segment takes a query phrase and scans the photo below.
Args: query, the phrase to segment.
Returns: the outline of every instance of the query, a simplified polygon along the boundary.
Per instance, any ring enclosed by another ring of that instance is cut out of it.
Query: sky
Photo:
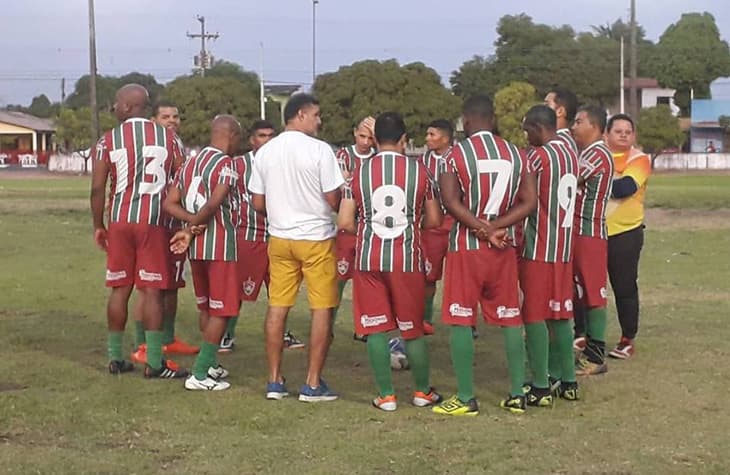
[[[152,73],[161,83],[190,72],[194,55],[200,50],[200,41],[187,38],[186,32],[200,32],[196,15],[205,15],[207,31],[221,35],[209,45],[214,57],[239,63],[246,69],[261,72],[262,59],[265,81],[274,84],[300,84],[307,88],[312,83],[312,0],[96,0],[96,30],[99,74],[119,76],[132,71]],[[563,0],[559,3],[539,0],[488,1],[484,0],[373,0],[319,0],[316,10],[316,73],[330,72],[359,60],[396,58],[403,64],[419,60],[435,69],[447,85],[450,74],[473,55],[487,55],[493,53],[497,22],[503,15],[526,13],[536,22],[559,26],[567,23],[580,32],[622,18],[628,21],[630,0]],[[0,21],[3,27],[0,37],[0,104],[29,104],[33,96],[44,93],[55,101],[61,98],[61,78],[66,78],[66,95],[72,92],[75,81],[89,70],[87,0],[1,0]],[[645,28],[649,39],[656,41],[667,27],[678,20],[682,13],[708,11],[715,16],[723,39],[730,40],[730,2],[723,0],[637,0],[637,21]]]

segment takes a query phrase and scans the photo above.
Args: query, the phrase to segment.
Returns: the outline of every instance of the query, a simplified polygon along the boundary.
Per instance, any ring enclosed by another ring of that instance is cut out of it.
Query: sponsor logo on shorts
[[[564,307],[566,311],[571,312],[574,310],[573,300],[569,299],[564,302]]]
[[[196,296],[196,303],[201,305],[207,303],[208,299],[207,297],[202,297]]]
[[[212,309],[222,309],[224,306],[224,302],[222,301],[210,299],[209,302],[209,307]]]
[[[600,292],[601,297],[603,298],[607,298],[607,291],[605,287],[601,287]]]
[[[500,319],[505,319],[518,317],[520,314],[519,308],[509,308],[505,306],[500,306],[496,308],[497,317]]]
[[[388,319],[386,315],[381,315],[371,316],[364,314],[360,316],[361,325],[366,328],[375,327],[387,323]]]
[[[561,309],[561,301],[551,300],[549,302],[549,307],[551,311],[555,312],[559,312]]]
[[[106,273],[106,280],[111,281],[119,280],[123,279],[127,277],[126,271],[113,271],[107,270]]]
[[[471,308],[461,306],[457,303],[452,303],[449,307],[449,312],[452,317],[461,317],[468,318],[473,316],[473,309]]]
[[[430,275],[433,269],[433,266],[430,260],[428,259],[426,259],[424,265],[425,269],[425,273],[428,275]]]
[[[256,283],[249,277],[243,284],[243,291],[245,295],[250,296],[252,295],[255,289],[256,285]]]
[[[141,280],[146,281],[162,281],[162,275],[158,273],[152,273],[147,271],[143,269],[140,269],[138,273]]]
[[[397,319],[396,318],[397,324],[397,325],[400,331],[404,331],[413,330],[414,328],[414,323],[410,321],[401,321]]]
[[[349,269],[349,262],[345,259],[344,258],[339,261],[338,260],[337,267],[338,273],[341,275],[346,275]]]

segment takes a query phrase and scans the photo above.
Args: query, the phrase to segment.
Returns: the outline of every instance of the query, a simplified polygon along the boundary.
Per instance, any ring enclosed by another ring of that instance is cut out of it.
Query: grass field
[[[307,405],[296,401],[268,402],[262,398],[266,375],[262,336],[263,301],[245,308],[239,326],[237,351],[222,360],[232,371],[232,390],[219,394],[185,393],[181,382],[145,381],[139,372],[115,378],[106,374],[104,256],[92,245],[86,178],[9,179],[0,173],[0,473],[242,473],[404,473],[408,474],[547,473],[729,473],[728,431],[730,416],[724,398],[728,393],[726,359],[730,354],[730,291],[730,220],[730,176],[655,176],[647,198],[653,207],[692,209],[663,212],[674,219],[653,221],[649,213],[645,250],[641,261],[642,323],[636,358],[626,362],[611,362],[609,374],[582,382],[584,401],[573,404],[560,401],[552,409],[532,410],[522,417],[504,413],[495,405],[508,388],[500,334],[481,325],[477,342],[476,387],[482,413],[475,419],[447,419],[405,404],[413,386],[408,372],[394,375],[402,405],[395,414],[384,414],[368,406],[374,391],[364,346],[350,339],[352,324],[348,300],[336,326],[336,339],[325,371],[329,384],[342,393],[342,399],[331,404]],[[434,384],[447,396],[455,390],[444,327],[437,327],[437,335],[430,340]],[[187,340],[199,341],[192,291],[183,290],[177,332]],[[304,381],[305,352],[295,351],[285,355],[285,373],[293,390]],[[309,319],[302,301],[293,312],[290,324],[296,334],[305,337]],[[610,309],[609,344],[618,338],[615,312]],[[124,348],[131,350],[133,338],[130,324]],[[683,216],[695,216],[685,227]]]

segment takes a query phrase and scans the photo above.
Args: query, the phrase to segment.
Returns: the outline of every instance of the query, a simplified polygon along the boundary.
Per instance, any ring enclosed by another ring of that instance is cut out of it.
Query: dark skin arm
[[[505,214],[494,219],[489,223],[495,228],[505,228],[513,225],[523,220],[537,208],[537,181],[535,175],[527,173],[521,183],[516,199],[516,204],[509,209]]]
[[[251,193],[250,196],[251,201],[250,202],[251,206],[253,207],[255,211],[265,216],[266,214],[266,204],[265,195]]]
[[[356,216],[357,207],[356,202],[352,199],[343,199],[340,204],[337,220],[337,224],[338,228],[355,235],[357,231]]]
[[[94,241],[102,250],[106,251],[107,247],[107,231],[104,225],[104,213],[106,188],[109,171],[108,164],[102,160],[93,160],[93,169],[90,199],[94,230]]]
[[[336,189],[325,193],[323,195],[326,201],[332,210],[336,212],[339,210],[340,204],[342,197],[341,188]]]
[[[181,205],[181,195],[179,189],[173,186],[170,190],[163,206],[165,211],[172,216],[193,225],[202,225],[207,224],[217,211],[230,192],[231,187],[226,184],[218,184],[214,189],[210,199],[200,208],[196,214],[192,214],[186,211]]]
[[[462,224],[475,231],[483,230],[482,232],[491,231],[490,224],[480,220],[470,212],[470,210],[462,203],[462,195],[457,176],[451,172],[443,172],[439,178],[439,186],[442,202],[447,211],[458,221]]]
[[[426,200],[424,204],[424,216],[422,224],[422,229],[430,229],[440,227],[443,221],[443,216],[440,204],[438,200],[435,199],[431,200]]]

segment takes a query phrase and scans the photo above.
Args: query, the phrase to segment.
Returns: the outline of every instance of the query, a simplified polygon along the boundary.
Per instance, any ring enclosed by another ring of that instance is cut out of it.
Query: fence
[[[714,153],[691,153],[687,154],[661,154],[655,157],[653,161],[653,168],[657,170],[726,170],[730,169],[730,154]]]

